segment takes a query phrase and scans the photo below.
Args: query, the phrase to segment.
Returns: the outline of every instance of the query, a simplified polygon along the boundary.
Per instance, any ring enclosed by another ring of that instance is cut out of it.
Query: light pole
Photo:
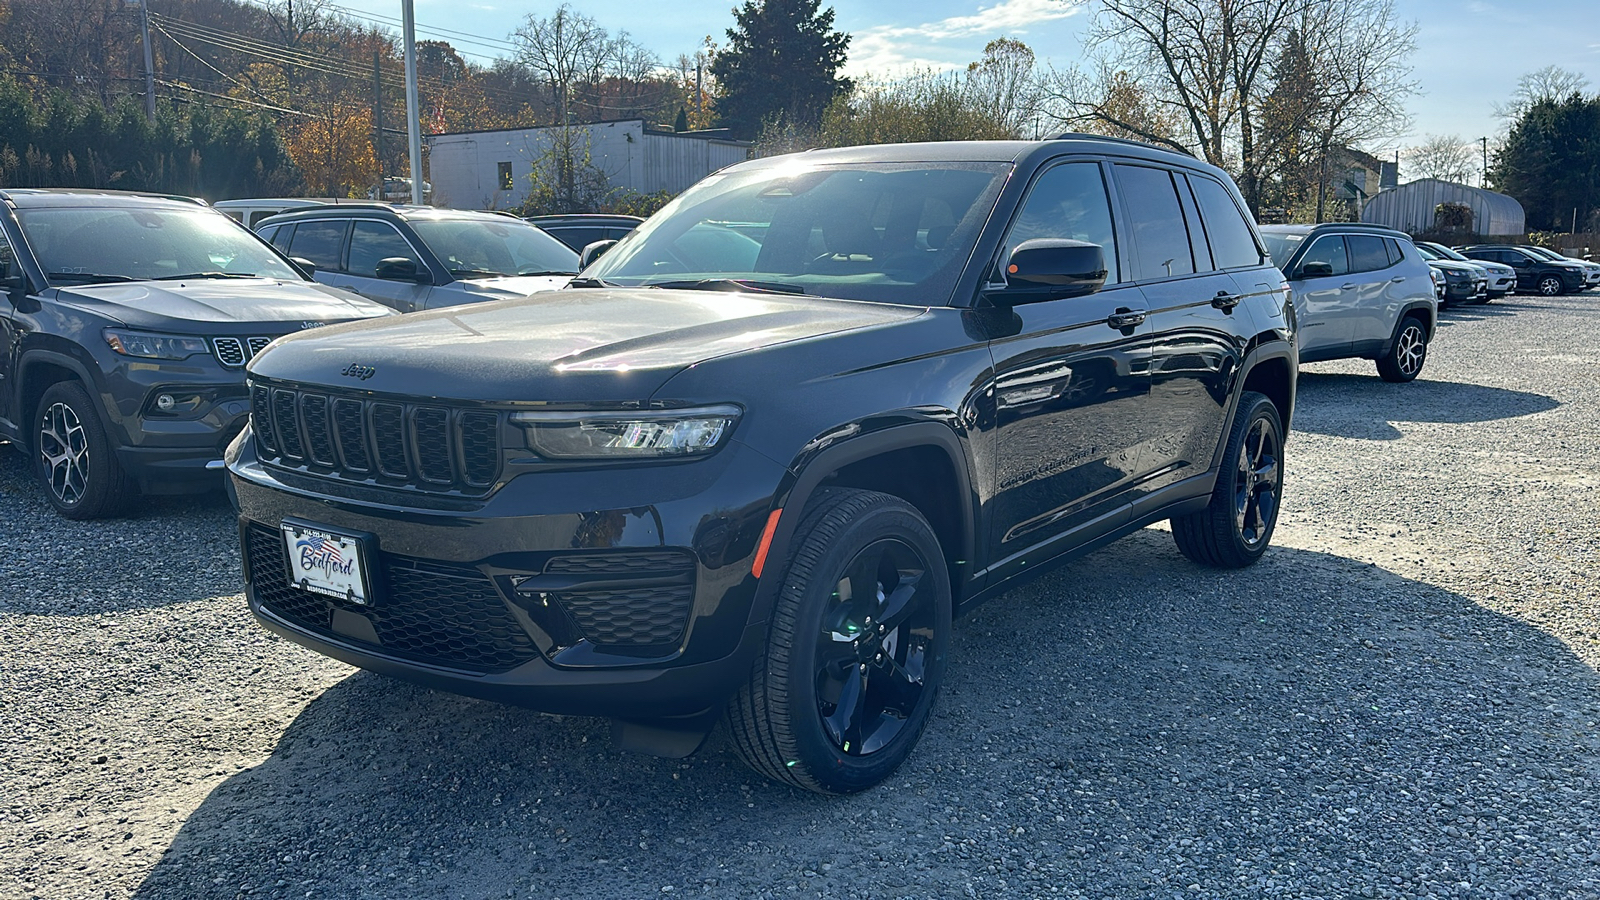
[[[421,150],[420,117],[420,106],[417,83],[417,65],[413,0],[402,0],[403,12],[403,31],[407,116],[412,195],[412,204],[422,205],[424,201]]]

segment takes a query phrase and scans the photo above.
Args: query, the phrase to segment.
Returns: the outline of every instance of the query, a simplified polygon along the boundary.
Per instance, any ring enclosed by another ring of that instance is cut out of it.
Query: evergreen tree
[[[735,11],[736,27],[727,31],[729,46],[715,57],[710,68],[721,89],[717,107],[719,120],[739,138],[754,139],[765,124],[780,123],[791,128],[814,129],[828,103],[851,87],[851,82],[838,74],[845,62],[849,36],[833,29],[834,9],[819,10],[820,0],[747,0]]]
[[[1562,100],[1543,99],[1533,103],[1514,121],[1501,151],[1497,154],[1491,174],[1495,189],[1513,196],[1524,205],[1528,228],[1565,231],[1572,227],[1574,216],[1582,227],[1600,204],[1600,95],[1586,98],[1576,91]]]

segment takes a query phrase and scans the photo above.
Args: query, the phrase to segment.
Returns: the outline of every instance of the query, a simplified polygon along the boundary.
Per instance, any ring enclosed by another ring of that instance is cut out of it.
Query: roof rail
[[[1196,158],[1192,152],[1149,142],[1126,138],[1079,132],[1064,132],[1054,136],[1049,140],[1061,140],[1082,139],[1112,142],[1145,148],[1162,150]]]

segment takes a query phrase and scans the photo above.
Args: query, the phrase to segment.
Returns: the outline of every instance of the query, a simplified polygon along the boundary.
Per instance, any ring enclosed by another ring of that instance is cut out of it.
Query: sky
[[[1586,75],[1590,92],[1600,90],[1600,15],[1593,0],[1507,0],[1460,2],[1445,0],[1394,0],[1398,19],[1417,24],[1417,48],[1410,60],[1420,93],[1409,100],[1410,128],[1366,148],[1385,157],[1432,134],[1455,134],[1470,142],[1500,132],[1505,124],[1493,114],[1495,106],[1508,100],[1522,74],[1553,64]],[[835,0],[836,28],[852,35],[846,74],[884,76],[914,68],[956,68],[979,58],[986,42],[1005,35],[1028,43],[1040,60],[1065,68],[1084,58],[1083,36],[1097,4],[1086,0]],[[573,6],[610,30],[624,30],[667,62],[695,50],[707,35],[725,44],[725,30],[733,25],[732,0],[674,0],[649,4],[634,0],[572,0]],[[548,16],[557,6],[557,0],[532,3],[509,0],[414,0],[420,38],[444,37],[480,61],[508,51],[504,42],[528,15]],[[401,0],[332,0],[340,7],[385,21],[400,21]]]

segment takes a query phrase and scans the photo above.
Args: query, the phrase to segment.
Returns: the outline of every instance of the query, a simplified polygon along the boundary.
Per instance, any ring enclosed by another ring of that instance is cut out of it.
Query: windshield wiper
[[[797,294],[805,294],[804,288],[799,285],[779,282],[726,278],[657,282],[641,286],[654,288],[740,292]]]
[[[220,278],[224,279],[233,278],[252,278],[259,277],[254,273],[232,273],[212,271],[208,272],[200,272],[177,275],[161,276],[150,280],[191,280]]]
[[[514,276],[508,277],[528,277],[551,276],[572,276],[578,273],[568,270],[544,270],[546,271],[523,272],[519,272]]]
[[[487,270],[473,269],[448,269],[451,275],[457,277],[513,277],[501,272]]]
[[[75,280],[90,283],[111,283],[130,282],[138,280],[128,276],[108,274],[62,272],[47,272],[46,277],[50,281],[61,280]]]

